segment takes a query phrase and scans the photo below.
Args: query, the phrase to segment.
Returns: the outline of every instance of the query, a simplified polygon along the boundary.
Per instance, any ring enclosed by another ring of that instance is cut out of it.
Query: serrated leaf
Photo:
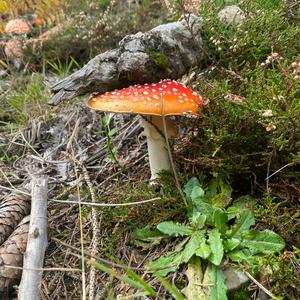
[[[204,233],[204,231],[198,231],[194,232],[190,239],[187,243],[182,254],[183,256],[183,261],[187,263],[190,259],[196,252],[196,251],[199,247],[201,243],[205,238]]]
[[[205,289],[203,287],[203,275],[202,270],[201,261],[199,258],[195,257],[190,260],[190,262],[188,265],[188,269],[186,270],[185,275],[186,275],[188,280],[188,284],[182,291],[186,297],[187,300],[208,300],[209,298],[207,294]]]
[[[229,238],[231,239],[228,239],[223,242],[224,250],[231,251],[237,247],[241,242],[241,240],[233,238]]]
[[[163,222],[157,225],[157,229],[163,233],[168,235],[177,237],[178,236],[187,236],[192,234],[193,233],[193,229],[189,226],[188,226],[170,221],[165,221],[167,222]]]
[[[195,254],[200,257],[204,259],[207,259],[211,254],[211,249],[209,245],[207,244],[206,240],[204,240],[200,243],[200,247],[197,250]]]
[[[154,271],[162,276],[166,276],[168,273],[176,271],[177,268],[182,261],[182,254],[180,253],[174,252],[170,252],[153,261],[148,263],[146,266],[147,270]],[[160,269],[162,270],[157,270]]]
[[[227,223],[228,219],[227,218],[227,214],[221,209],[215,209],[214,212],[214,222],[215,226],[221,233],[225,233],[227,229]]]
[[[229,236],[232,238],[240,238],[243,233],[247,230],[253,225],[255,224],[255,220],[253,214],[250,210],[241,211],[236,222],[232,228],[231,233]]]
[[[191,195],[193,188],[197,186],[200,187],[201,187],[201,185],[199,181],[196,177],[192,177],[185,185],[184,188],[184,192],[187,198],[188,196],[188,199]]]
[[[212,229],[208,234],[208,243],[211,249],[211,254],[209,258],[208,258],[213,264],[218,265],[221,263],[223,256],[224,253],[222,241],[220,232],[216,229]]]
[[[283,239],[279,235],[274,232],[270,230],[259,231],[255,230],[249,230],[242,235],[242,239],[241,246],[243,246],[252,250],[256,252],[268,253],[272,253],[280,251],[285,247],[285,243]]]
[[[222,270],[218,267],[214,265],[211,265],[210,278],[210,300],[226,300],[228,299],[226,294],[227,292],[227,287],[225,284],[226,277]]]

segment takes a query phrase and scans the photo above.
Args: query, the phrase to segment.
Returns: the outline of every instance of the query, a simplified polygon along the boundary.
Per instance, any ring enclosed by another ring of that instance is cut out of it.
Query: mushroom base
[[[141,122],[144,129],[144,134],[147,138],[148,151],[150,168],[151,172],[151,176],[150,180],[153,181],[159,178],[159,173],[164,170],[171,171],[171,165],[168,151],[165,137],[164,136],[163,121],[162,117],[156,116],[148,116],[141,119]],[[172,137],[176,136],[177,131],[175,126],[170,118],[165,117],[167,132],[168,137]]]

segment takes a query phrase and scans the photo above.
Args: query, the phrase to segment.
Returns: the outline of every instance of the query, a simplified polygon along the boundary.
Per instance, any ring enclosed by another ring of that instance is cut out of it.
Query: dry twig
[[[47,204],[48,182],[48,177],[41,175],[34,175],[32,179],[32,204],[28,240],[24,260],[24,269],[18,295],[19,300],[36,300],[40,299],[40,291],[42,275],[42,272],[37,271],[36,269],[42,268],[43,264],[45,251],[47,246]]]

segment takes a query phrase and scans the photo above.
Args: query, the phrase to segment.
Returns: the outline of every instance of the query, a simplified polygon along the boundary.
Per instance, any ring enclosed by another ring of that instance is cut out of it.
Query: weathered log
[[[44,175],[34,175],[31,182],[32,192],[32,199],[30,221],[27,246],[24,256],[23,270],[21,282],[19,287],[18,300],[40,300],[40,291],[42,276],[42,272],[40,270],[43,266],[45,252],[47,245],[47,204],[48,182],[48,177]]]
[[[103,53],[98,55],[90,61],[81,69],[50,87],[54,94],[49,103],[55,105],[64,100],[72,99],[77,96],[92,92],[103,92],[137,83],[155,82],[165,78],[177,79],[187,72],[190,68],[201,65],[205,58],[204,52],[202,48],[202,43],[201,32],[203,23],[202,18],[192,15],[190,15],[180,21],[161,25],[145,33],[140,32],[135,34],[124,37],[120,42],[118,48]]]
[[[16,227],[24,217],[28,215],[30,211],[30,196],[19,192],[13,192],[7,196],[1,201],[0,206],[0,245],[4,243],[6,239],[10,236]]]
[[[0,299],[5,299],[11,287],[19,281],[22,273],[23,255],[25,251],[26,247],[29,227],[29,216],[26,216],[19,224],[11,235],[3,244],[0,248]]]

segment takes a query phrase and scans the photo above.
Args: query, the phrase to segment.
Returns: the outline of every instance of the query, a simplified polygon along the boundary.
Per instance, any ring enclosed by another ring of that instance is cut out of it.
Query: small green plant
[[[255,224],[254,215],[248,207],[256,201],[248,196],[241,197],[231,205],[231,186],[220,180],[212,180],[205,192],[198,179],[192,177],[186,185],[184,190],[188,201],[188,220],[187,224],[165,221],[157,225],[157,229],[152,230],[148,227],[137,231],[136,237],[144,241],[162,240],[162,237],[182,237],[173,251],[167,253],[156,260],[148,263],[147,268],[151,270],[164,268],[156,272],[163,276],[177,269],[179,265],[184,263],[188,264],[187,276],[190,282],[185,291],[187,299],[227,299],[225,281],[226,277],[222,271],[221,264],[226,260],[252,268],[260,264],[266,255],[271,255],[283,249],[285,245],[284,240],[277,234],[269,230],[259,231],[250,228]],[[206,271],[202,272],[202,265],[206,265]]]
[[[106,114],[108,115],[101,116],[101,121],[103,125],[103,130],[102,128],[103,133],[106,138],[106,144],[107,154],[106,159],[109,160],[114,161],[120,168],[121,166],[121,165],[117,158],[116,154],[118,149],[117,148],[112,142],[112,138],[117,132],[117,128],[110,128],[110,123],[113,115],[111,114]]]
[[[63,78],[70,74],[73,69],[74,71],[74,68],[80,69],[80,66],[78,62],[72,57],[71,56],[69,61],[68,59],[65,63],[58,58],[55,62],[47,61],[47,63],[51,68],[51,72],[61,78]]]
[[[138,292],[132,295],[130,295],[130,299],[149,296],[156,297],[156,299],[162,300],[165,299],[161,297],[158,292],[153,289],[149,283],[145,281],[145,280],[132,270],[128,269],[126,270],[126,274],[122,274],[116,271],[105,265],[90,259],[89,263],[94,266],[98,269],[121,281],[126,284],[138,290]],[[156,277],[160,282],[173,297],[176,300],[185,300],[184,296],[172,284],[159,274],[154,272],[154,277]],[[121,296],[119,294],[117,299],[129,299],[128,296]],[[115,299],[114,297],[109,299]]]

